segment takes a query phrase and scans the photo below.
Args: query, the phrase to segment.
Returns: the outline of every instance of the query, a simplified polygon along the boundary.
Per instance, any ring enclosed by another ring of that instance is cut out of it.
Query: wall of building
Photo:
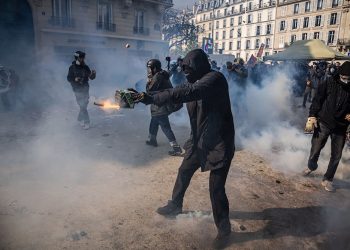
[[[167,43],[161,40],[161,30],[162,14],[165,9],[172,6],[172,2],[168,0],[158,1],[118,0],[72,0],[71,4],[70,17],[63,17],[55,16],[53,8],[53,1],[33,0],[28,0],[33,10],[33,16],[35,32],[35,40],[37,51],[41,56],[57,56],[65,60],[71,58],[72,52],[78,49],[85,50],[91,54],[98,53],[103,53],[121,55],[137,56],[141,58],[162,57],[167,54]],[[111,4],[111,18],[107,25],[101,24],[98,19],[98,2]],[[135,28],[135,14],[136,10],[143,11],[144,15],[144,24],[142,29]],[[130,49],[124,48],[127,43],[131,45]]]

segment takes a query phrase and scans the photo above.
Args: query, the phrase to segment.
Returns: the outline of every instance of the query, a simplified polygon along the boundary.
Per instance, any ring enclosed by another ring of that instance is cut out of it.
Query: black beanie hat
[[[339,74],[342,75],[350,76],[350,61],[348,61],[344,62],[340,67],[339,70]]]

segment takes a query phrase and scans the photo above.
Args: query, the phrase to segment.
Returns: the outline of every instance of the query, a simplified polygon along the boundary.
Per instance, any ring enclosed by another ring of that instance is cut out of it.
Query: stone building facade
[[[0,19],[0,28],[6,39],[6,46],[14,46],[12,41],[23,40],[22,44],[28,43],[29,40],[33,41],[33,49],[38,57],[51,56],[65,60],[72,57],[72,53],[78,49],[86,51],[91,54],[102,53],[121,55],[136,56],[141,58],[162,57],[167,54],[168,46],[167,42],[162,41],[161,29],[164,10],[172,6],[172,0],[46,0],[5,0],[1,2]],[[25,37],[20,35],[21,32],[14,32],[19,26],[24,27],[29,27],[21,29],[28,31]],[[125,48],[126,43],[130,44],[130,49]],[[26,20],[22,20],[25,14]]]

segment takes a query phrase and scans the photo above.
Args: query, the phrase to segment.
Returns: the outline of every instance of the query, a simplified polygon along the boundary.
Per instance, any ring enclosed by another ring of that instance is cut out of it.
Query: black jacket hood
[[[207,54],[201,49],[196,49],[191,51],[187,54],[183,60],[183,65],[186,65],[190,67],[194,70],[196,75],[198,77],[197,81],[198,80],[203,76],[209,72],[210,72],[211,67],[208,58]]]

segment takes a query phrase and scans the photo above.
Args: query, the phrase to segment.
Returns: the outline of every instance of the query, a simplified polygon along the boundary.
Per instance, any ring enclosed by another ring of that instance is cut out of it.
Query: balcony
[[[134,26],[133,29],[133,33],[136,34],[144,35],[148,36],[150,33],[149,28],[141,27]]]
[[[96,22],[96,29],[98,30],[102,30],[111,32],[115,32],[116,30],[116,24],[110,23],[100,22]]]
[[[69,17],[65,17],[51,16],[51,18],[49,20],[49,24],[53,26],[68,27],[70,28],[75,27],[75,23],[74,19],[73,19]]]

